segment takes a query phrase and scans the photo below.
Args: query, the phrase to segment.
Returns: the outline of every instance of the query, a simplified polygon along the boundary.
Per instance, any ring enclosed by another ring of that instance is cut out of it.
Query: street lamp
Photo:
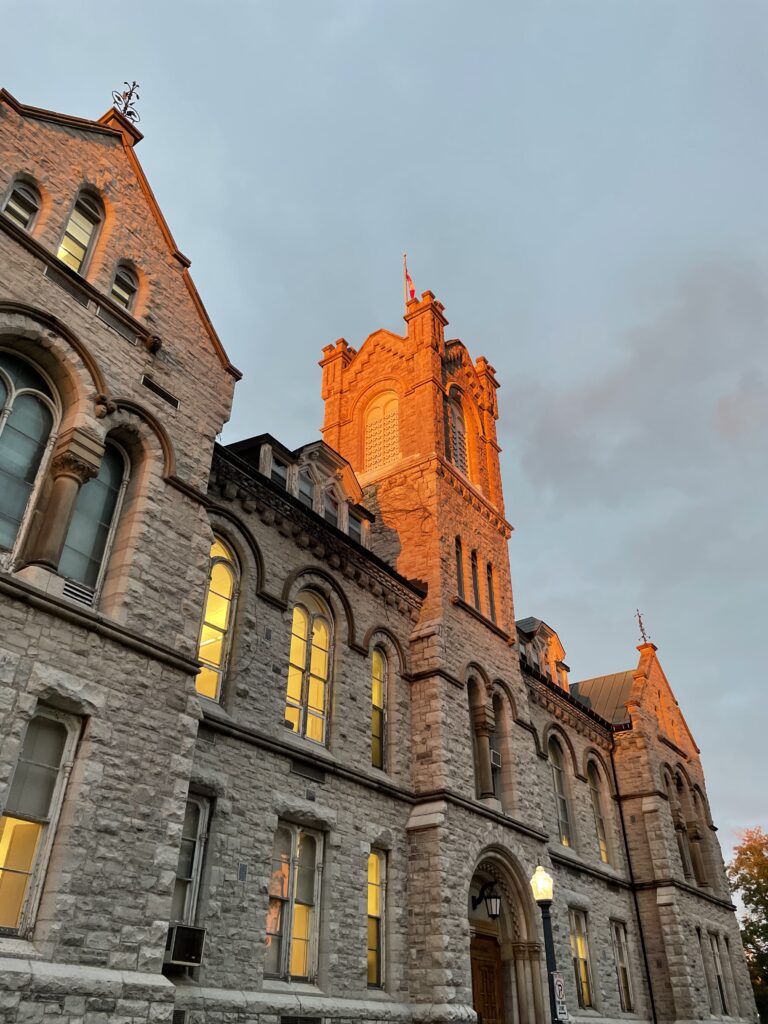
[[[540,908],[542,916],[548,984],[551,1018],[553,1024],[559,1024],[556,1009],[553,974],[557,971],[554,948],[550,910],[553,899],[553,891],[554,885],[552,877],[539,864],[530,880],[534,898]]]
[[[472,896],[472,908],[475,909],[485,900],[487,916],[492,920],[498,919],[500,915],[501,898],[497,892],[493,881],[488,881],[484,883],[476,897]]]

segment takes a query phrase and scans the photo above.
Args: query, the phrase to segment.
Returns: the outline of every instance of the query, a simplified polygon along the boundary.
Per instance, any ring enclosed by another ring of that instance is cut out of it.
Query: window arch
[[[5,214],[27,232],[31,232],[39,213],[41,202],[38,190],[31,184],[22,180],[16,180],[6,201],[3,208]]]
[[[609,859],[606,828],[602,805],[602,787],[599,773],[594,762],[590,760],[587,770],[587,775],[600,857],[602,863],[609,863]]]
[[[372,766],[383,770],[385,765],[387,677],[387,660],[385,655],[379,647],[373,649],[372,660],[371,735],[371,760]]]
[[[457,396],[452,396],[448,404],[448,417],[450,458],[453,464],[465,475],[469,474],[465,418],[461,404]]]
[[[399,456],[399,400],[395,391],[387,391],[381,394],[368,405],[365,415],[364,440],[365,438],[364,464],[366,472],[381,468],[396,461]]]
[[[30,499],[39,481],[41,466],[53,440],[58,420],[58,401],[50,386],[40,373],[26,361],[11,353],[2,351],[0,355],[0,486],[0,547],[13,548],[30,503]]]
[[[198,693],[214,701],[219,701],[231,644],[234,613],[237,598],[238,570],[234,556],[226,544],[215,536],[210,552],[209,575],[198,649],[198,658],[203,663],[196,678],[196,688]]]
[[[106,557],[114,532],[128,479],[129,465],[128,460],[122,449],[113,442],[107,441],[98,474],[83,485],[79,491],[59,563],[58,574],[75,581],[95,592],[99,588],[106,565]]]
[[[325,604],[313,593],[306,592],[300,595],[293,609],[291,638],[285,712],[285,723],[296,733],[320,744],[325,744],[327,733],[327,714],[330,683],[333,634],[332,618]]]
[[[82,273],[86,266],[103,219],[103,208],[100,201],[91,192],[81,191],[72,210],[59,246],[56,257],[77,273]]]
[[[573,846],[573,841],[564,765],[563,752],[560,744],[555,738],[550,738],[548,745],[548,752],[552,773],[559,838],[562,845],[569,847]]]
[[[117,267],[111,289],[111,298],[119,305],[129,312],[133,310],[139,285],[137,275],[132,268],[121,262]]]

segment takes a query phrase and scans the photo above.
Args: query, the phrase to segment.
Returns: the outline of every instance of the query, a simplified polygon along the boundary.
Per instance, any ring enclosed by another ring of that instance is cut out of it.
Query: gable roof
[[[634,670],[625,670],[620,672],[575,682],[570,685],[570,692],[579,701],[613,724],[621,724],[629,721],[629,715],[624,704],[629,697],[634,680]]]
[[[172,256],[182,266],[182,278],[203,326],[225,370],[238,381],[243,374],[230,362],[223,345],[211,321],[188,271],[191,262],[178,248],[142,167],[132,148],[144,137],[134,125],[113,108],[106,112],[99,120],[95,121],[23,104],[5,89],[0,87],[0,102],[4,102],[22,117],[63,125],[87,132],[110,136],[120,139],[126,158],[135,175],[152,214],[156,220]]]

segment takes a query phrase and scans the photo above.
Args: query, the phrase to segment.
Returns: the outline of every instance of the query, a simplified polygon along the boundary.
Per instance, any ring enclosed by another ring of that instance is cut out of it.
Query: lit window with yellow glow
[[[583,911],[570,908],[569,913],[570,937],[571,952],[579,1007],[584,1008],[593,1007],[592,985],[586,915]]]
[[[373,767],[383,769],[385,762],[385,712],[387,664],[386,659],[382,651],[377,648],[373,650],[372,663],[372,696],[371,719],[371,762]]]
[[[0,929],[19,934],[31,923],[35,891],[44,874],[46,859],[65,784],[64,764],[72,755],[76,734],[74,720],[55,712],[40,712],[29,723],[14,774],[4,813],[0,818]]]
[[[59,259],[77,273],[81,273],[86,263],[87,257],[95,240],[102,217],[98,202],[91,196],[80,194],[68,221],[57,255]]]
[[[562,845],[568,847],[572,846],[572,840],[569,808],[562,750],[557,740],[551,739],[548,745],[548,751],[552,774],[557,816],[559,839]]]
[[[269,897],[266,926],[266,949],[264,967],[264,976],[307,981],[312,979],[316,971],[318,919],[322,838],[319,834],[292,824],[281,823],[275,834],[269,885]]]
[[[382,987],[384,983],[384,916],[386,881],[386,856],[382,851],[372,850],[368,858],[367,909],[367,987]]]
[[[203,663],[196,679],[196,690],[202,695],[214,701],[219,700],[230,647],[233,616],[237,593],[237,569],[234,557],[228,548],[220,539],[216,538],[211,548],[208,586],[198,649],[198,658]]]
[[[285,722],[296,733],[320,744],[325,743],[332,640],[331,619],[324,604],[313,594],[306,593],[301,595],[293,610],[285,714]]]
[[[602,810],[601,784],[599,775],[595,764],[590,761],[587,773],[599,851],[602,863],[609,863],[607,839],[605,821]]]
[[[397,394],[391,390],[380,395],[369,404],[365,416],[364,441],[364,463],[366,472],[381,468],[395,462],[399,457],[399,402]]]

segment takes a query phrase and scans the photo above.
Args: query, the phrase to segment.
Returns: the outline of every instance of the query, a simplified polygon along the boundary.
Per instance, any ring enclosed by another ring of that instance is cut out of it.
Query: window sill
[[[262,987],[262,992],[283,993],[295,995],[312,995],[322,997],[326,995],[315,983],[303,981],[286,981],[276,978],[265,978]]]
[[[506,632],[495,623],[484,615],[477,609],[458,596],[456,596],[451,599],[453,605],[460,608],[469,614],[506,642],[509,646],[513,646],[516,641]]]
[[[18,959],[36,960],[43,959],[42,955],[30,941],[13,936],[4,936],[0,935],[0,956],[8,957]]]

